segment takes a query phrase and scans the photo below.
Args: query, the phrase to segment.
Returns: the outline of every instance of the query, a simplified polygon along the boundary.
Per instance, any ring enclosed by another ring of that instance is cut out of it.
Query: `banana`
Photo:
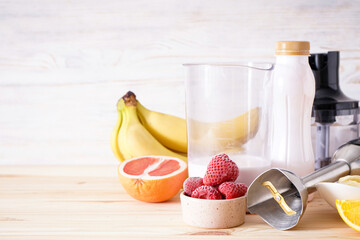
[[[137,111],[141,122],[144,126],[161,144],[170,149],[177,152],[187,153],[187,139],[186,124],[186,120],[178,117],[167,114],[151,111],[147,109],[137,101]]]
[[[128,159],[140,156],[155,155],[159,155],[176,157],[181,159],[187,162],[187,157],[183,156],[168,149],[161,144],[141,123],[137,114],[137,103],[134,95],[130,95],[128,92],[123,98],[126,105],[121,109],[122,117],[122,122],[118,136],[118,146],[122,156],[126,159]]]
[[[111,148],[113,153],[120,162],[124,161],[124,159],[119,149],[118,144],[118,135],[122,122],[122,114],[121,110],[123,103],[123,102],[119,101],[117,105],[118,118],[116,123],[111,134],[110,142],[111,144]]]
[[[220,138],[227,138],[234,139],[240,142],[245,143],[250,139],[256,135],[259,126],[259,122],[260,108],[256,107],[245,113],[235,118],[228,121],[224,121],[216,124],[212,127],[213,132]]]
[[[227,149],[232,149],[236,147],[240,147],[256,135],[259,127],[260,112],[260,108],[256,107],[245,113],[235,118],[220,122],[208,123],[190,119],[189,126],[195,131],[191,131],[191,135],[189,137],[192,141],[193,144],[206,149],[211,148],[216,152],[223,151]]]

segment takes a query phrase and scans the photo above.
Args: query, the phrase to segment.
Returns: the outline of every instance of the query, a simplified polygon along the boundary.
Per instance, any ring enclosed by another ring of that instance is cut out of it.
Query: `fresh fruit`
[[[118,173],[121,184],[129,195],[138,200],[148,202],[162,202],[168,200],[178,193],[181,188],[183,183],[187,176],[187,164],[183,161],[177,158],[161,156],[147,156],[143,157],[140,157],[127,160],[121,163],[118,168]]]
[[[203,179],[200,177],[191,177],[185,180],[183,186],[185,195],[190,196],[195,198],[208,199],[231,199],[240,197],[245,195],[247,191],[247,185],[240,183],[236,183],[234,182],[237,178],[239,174],[239,170],[236,164],[231,160],[227,154],[221,153],[222,154],[215,155],[207,166],[207,170]]]
[[[194,190],[199,187],[204,185],[203,183],[203,179],[200,177],[190,177],[186,179],[183,184],[184,193],[189,196],[191,196]]]
[[[122,101],[118,101],[117,106],[118,118],[115,127],[114,127],[112,132],[111,135],[110,144],[111,142],[111,148],[113,152],[113,153],[120,162],[124,161],[124,159],[119,149],[118,142],[118,136],[119,132],[122,122],[122,115],[121,110],[124,104],[124,102]]]
[[[187,162],[187,157],[180,154],[174,152],[170,150],[165,147],[151,135],[147,129],[142,125],[138,117],[137,112],[137,102],[134,94],[127,94],[119,101],[124,101],[124,105],[121,110],[122,114],[122,123],[118,135],[118,144],[119,150],[124,159],[130,159],[135,157],[144,156],[154,155],[165,156],[169,156],[179,158]]]
[[[360,187],[360,176],[358,175],[349,175],[344,177],[343,177],[338,180],[339,183],[348,185],[358,187]]]
[[[345,223],[349,226],[355,230],[360,232],[360,200],[336,200],[336,205],[338,212]]]
[[[187,137],[186,120],[178,117],[167,114],[151,111],[146,108],[137,101],[137,112],[141,122],[148,131],[162,144],[173,151],[187,153]],[[135,96],[131,91],[127,94],[132,94]]]
[[[223,151],[226,149],[231,149],[235,147],[240,147],[244,144],[249,140],[255,136],[259,128],[260,116],[261,111],[259,107],[256,107],[245,113],[235,118],[219,122],[203,122],[191,119],[189,119],[189,123],[193,130],[189,133],[192,134],[189,136],[197,145],[207,147],[211,146],[214,151]]]
[[[239,174],[239,170],[235,162],[234,162],[225,154],[219,154],[215,156],[214,156],[208,165],[207,168],[203,181],[205,185],[210,185],[214,186],[222,183],[228,181],[235,181],[237,178]]]
[[[245,184],[233,182],[225,182],[221,184],[220,184],[218,188],[219,192],[227,199],[231,199],[244,196],[245,195],[247,191],[247,187]]]
[[[195,198],[206,199],[211,199],[215,200],[222,199],[222,195],[221,194],[215,187],[209,186],[203,185],[205,186],[201,186],[195,189],[192,194],[191,197]]]

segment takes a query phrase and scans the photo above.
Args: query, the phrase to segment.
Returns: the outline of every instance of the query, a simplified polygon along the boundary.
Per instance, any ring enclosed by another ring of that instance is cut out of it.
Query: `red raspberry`
[[[230,199],[240,197],[245,195],[247,191],[247,187],[245,184],[232,182],[225,182],[218,186],[219,193],[220,192],[226,199]]]
[[[220,192],[215,188],[211,186],[208,186],[204,185],[195,189],[192,194],[191,197],[195,198],[206,199],[213,199],[217,200],[218,199],[222,199],[222,196]]]
[[[212,186],[220,184],[226,181],[235,181],[237,178],[239,174],[239,170],[236,164],[236,163],[229,159],[229,157],[225,154],[219,154],[215,156],[214,156],[208,165],[207,168],[203,181],[205,185],[212,185]]]
[[[186,195],[191,196],[193,191],[197,188],[204,185],[203,183],[203,179],[200,177],[190,177],[186,179],[183,184],[183,188]]]

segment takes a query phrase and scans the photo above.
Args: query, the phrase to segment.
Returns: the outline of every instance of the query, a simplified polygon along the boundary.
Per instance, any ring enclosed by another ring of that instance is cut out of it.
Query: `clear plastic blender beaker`
[[[189,176],[203,177],[207,166],[213,156],[219,153],[226,153],[238,165],[240,172],[237,182],[242,182],[248,185],[261,173],[270,168],[270,161],[267,157],[267,99],[270,80],[273,65],[269,63],[248,63],[244,64],[184,64],[187,70],[187,75],[185,84],[186,94],[186,111],[188,142],[188,162]]]

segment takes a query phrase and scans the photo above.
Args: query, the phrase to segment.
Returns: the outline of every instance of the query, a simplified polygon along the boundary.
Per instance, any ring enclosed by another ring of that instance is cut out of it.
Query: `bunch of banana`
[[[202,149],[206,149],[210,147],[216,152],[223,151],[241,151],[243,145],[256,135],[258,131],[259,127],[260,118],[261,110],[258,106],[232,119],[216,122],[201,122],[193,119],[189,119],[189,123],[193,130],[190,134],[189,138],[192,139],[192,143],[194,143],[198,146],[201,146]],[[238,150],[234,149],[238,148]]]
[[[120,161],[140,156],[155,155],[159,155],[176,157],[181,159],[187,161],[186,153],[187,149],[186,122],[184,119],[170,115],[148,110],[137,101],[135,94],[129,91],[119,100],[117,105],[118,119],[111,135],[111,147],[114,154]]]

